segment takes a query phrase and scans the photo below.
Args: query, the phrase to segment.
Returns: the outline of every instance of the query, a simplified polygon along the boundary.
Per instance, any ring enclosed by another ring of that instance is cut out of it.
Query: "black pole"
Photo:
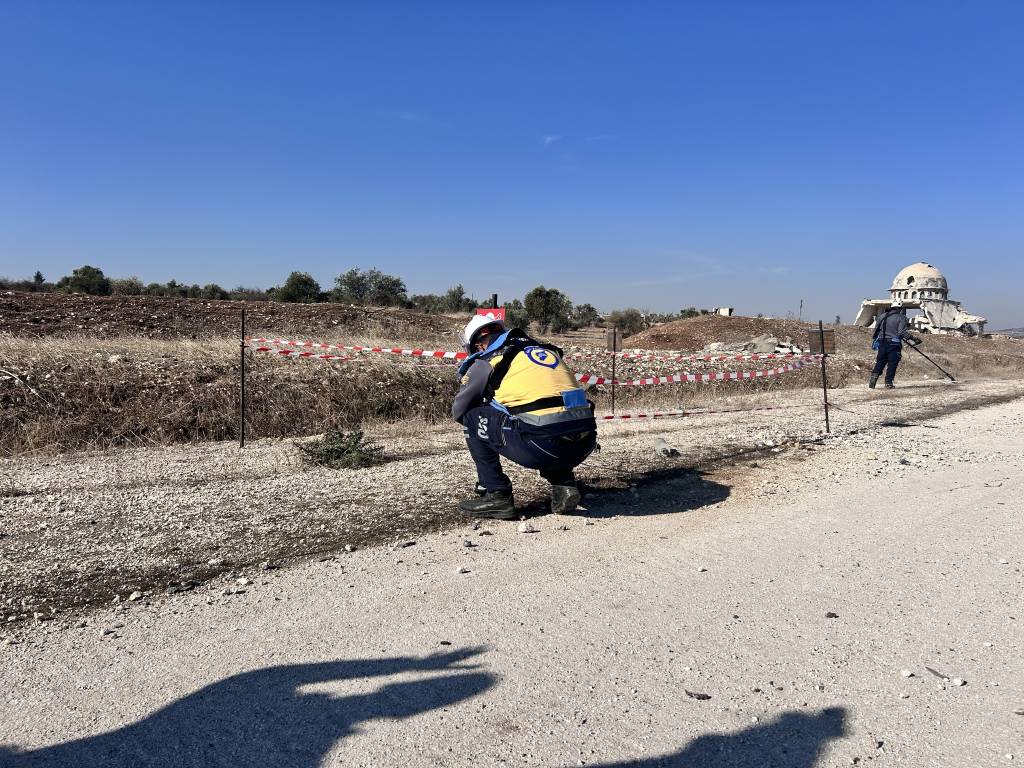
[[[241,312],[240,360],[240,411],[239,415],[240,437],[240,448],[245,448],[246,420],[246,360],[245,356],[246,342],[246,309],[243,301]]]
[[[491,295],[491,308],[494,309],[498,308],[498,295],[499,294],[495,293]]]
[[[908,344],[907,346],[909,346],[921,355],[953,382],[957,380],[947,371],[940,366],[933,360],[915,345]]]
[[[829,405],[827,394],[827,383],[826,362],[827,356],[825,348],[825,341],[823,323],[819,319],[819,333],[821,356],[821,361],[822,381],[824,410],[826,433],[830,433]]]
[[[616,377],[616,363],[618,352],[618,333],[617,326],[613,326],[612,333],[612,348],[613,352],[612,363],[611,401],[611,407],[612,415],[615,414]]]

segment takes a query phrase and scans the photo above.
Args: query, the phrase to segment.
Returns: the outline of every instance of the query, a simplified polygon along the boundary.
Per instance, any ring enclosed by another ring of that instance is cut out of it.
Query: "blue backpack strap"
[[[486,349],[472,354],[461,363],[458,369],[458,377],[462,378],[476,360],[488,357],[498,350],[512,331],[507,331],[495,339]]]

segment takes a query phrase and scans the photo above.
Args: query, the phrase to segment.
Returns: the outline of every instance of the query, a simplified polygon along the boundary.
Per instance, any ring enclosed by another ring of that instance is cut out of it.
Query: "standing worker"
[[[921,341],[909,333],[907,316],[901,300],[897,299],[892,302],[890,309],[878,319],[873,336],[872,348],[877,350],[876,363],[868,383],[869,388],[875,388],[878,379],[885,369],[885,388],[890,389],[895,388],[894,378],[901,359],[903,341],[915,347]]]
[[[467,446],[478,470],[477,495],[460,503],[460,511],[469,516],[502,519],[516,519],[511,482],[499,463],[502,456],[528,468],[539,470],[542,477],[551,483],[551,510],[558,515],[574,511],[581,498],[573,471],[596,447],[596,425],[592,404],[562,359],[561,348],[532,339],[521,329],[506,330],[503,322],[488,315],[472,317],[459,338],[470,355],[459,368],[461,385],[453,403],[452,417],[463,425]]]

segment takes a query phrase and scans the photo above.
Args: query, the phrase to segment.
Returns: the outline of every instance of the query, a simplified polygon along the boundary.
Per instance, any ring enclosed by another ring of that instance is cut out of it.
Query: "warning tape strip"
[[[362,353],[363,352],[392,354],[406,356],[456,360],[462,360],[469,356],[466,352],[458,352],[435,350],[390,348],[350,345],[330,344],[311,341],[303,341],[282,339],[248,338],[248,342],[256,344],[329,350],[337,350]]]
[[[582,383],[595,385],[614,384],[621,386],[642,386],[679,383],[698,383],[723,380],[743,380],[775,376],[802,369],[807,363],[818,358],[818,356],[807,356],[787,366],[770,369],[762,369],[751,371],[718,371],[703,373],[692,373],[682,372],[670,375],[630,380],[621,380],[606,378],[593,374],[576,374],[576,379]]]
[[[255,352],[264,353],[273,353],[280,356],[305,358],[323,360],[330,360],[339,362],[348,361],[354,359],[352,356],[347,356],[327,354],[319,354],[314,352],[271,348],[271,347],[262,346],[260,347],[248,347]]]
[[[776,359],[789,359],[806,356],[805,352],[773,353],[749,353],[718,355],[680,354],[661,354],[645,351],[632,353],[628,352],[613,353],[609,352],[578,352],[567,355],[566,359],[604,358],[614,356],[622,360],[657,361],[715,362],[726,361],[752,361]]]
[[[334,344],[304,340],[257,338],[247,338],[249,343],[282,347],[329,350],[336,350],[360,353],[383,353],[403,356],[450,360],[463,360],[470,356],[464,351],[431,350],[412,348],[392,348]],[[776,359],[793,359],[799,357],[806,360],[812,357],[804,353],[750,353],[727,355],[687,355],[661,354],[646,351],[634,353],[624,352],[620,353],[602,352],[587,353],[583,352],[572,353],[566,356],[565,360],[603,357],[615,354],[623,360],[653,360],[698,362],[745,361],[754,361]]]
[[[642,420],[658,418],[724,414],[782,410],[796,408],[816,407],[816,404],[802,405],[773,406],[737,409],[687,411],[646,412],[596,416],[597,421],[626,420]]]

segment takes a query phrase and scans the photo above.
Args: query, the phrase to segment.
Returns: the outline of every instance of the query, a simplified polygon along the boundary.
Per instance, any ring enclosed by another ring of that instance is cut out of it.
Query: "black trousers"
[[[479,485],[488,491],[512,491],[511,481],[502,469],[500,459],[504,457],[527,468],[539,470],[542,477],[555,485],[574,481],[573,470],[589,456],[596,446],[596,431],[590,427],[586,431],[567,434],[553,434],[556,430],[530,426],[488,405],[468,410],[462,421],[469,451],[476,465]],[[561,425],[557,425],[557,431],[561,431]]]
[[[893,384],[897,369],[901,360],[902,352],[902,344],[897,342],[882,341],[877,353],[875,366],[872,373],[872,377],[878,378],[885,369],[885,384]]]

